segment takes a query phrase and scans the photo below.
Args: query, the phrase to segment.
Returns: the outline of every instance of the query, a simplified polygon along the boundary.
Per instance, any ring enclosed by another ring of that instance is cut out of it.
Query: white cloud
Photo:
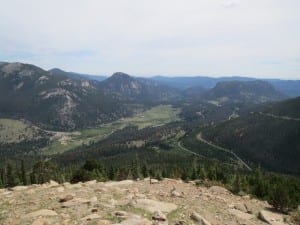
[[[293,59],[300,57],[300,14],[297,12],[300,6],[300,0],[266,0],[262,1],[254,0],[163,0],[114,0],[110,1],[98,0],[42,0],[2,0],[0,11],[0,60],[19,61],[25,61],[49,68],[58,66],[68,70],[104,74],[109,74],[115,71],[123,71],[134,74],[189,74],[226,75],[241,74],[257,76],[285,76],[291,78],[300,78],[300,62]],[[283,62],[279,64],[268,65],[261,63],[270,61]]]
[[[230,8],[234,7],[238,5],[238,1],[224,1],[222,4],[222,6],[226,8]]]

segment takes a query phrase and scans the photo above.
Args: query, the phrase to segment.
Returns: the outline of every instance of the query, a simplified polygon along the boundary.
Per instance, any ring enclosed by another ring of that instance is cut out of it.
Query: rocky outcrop
[[[65,225],[80,224],[89,225],[93,224],[102,225],[120,224],[125,225],[137,225],[166,224],[186,225],[190,224],[215,225],[225,224],[232,225],[248,224],[257,225],[269,224],[274,225],[284,225],[286,220],[290,225],[289,216],[280,214],[265,210],[269,206],[266,202],[234,195],[222,187],[215,186],[210,188],[198,186],[193,183],[185,183],[181,181],[169,179],[162,180],[153,186],[148,179],[137,181],[128,180],[119,182],[104,182],[91,181],[83,183],[71,184],[67,183],[59,184],[54,181],[41,185],[34,185],[26,187],[16,187],[9,190],[0,188],[0,224],[7,225],[15,224],[22,225]]]

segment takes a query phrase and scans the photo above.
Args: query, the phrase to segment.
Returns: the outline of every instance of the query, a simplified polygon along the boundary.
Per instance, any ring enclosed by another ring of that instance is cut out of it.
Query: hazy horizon
[[[297,12],[300,6],[300,2],[296,0],[267,0],[263,1],[253,0],[190,0],[186,1],[178,0],[153,1],[139,0],[116,0],[108,2],[101,0],[78,1],[64,0],[41,1],[33,0],[24,1],[18,0],[11,0],[1,2],[0,15],[0,61],[18,62],[34,64],[45,69],[57,68],[78,73],[101,75],[109,76],[118,70],[131,75],[149,77],[159,75],[175,77],[182,76],[202,76],[215,77],[238,76],[261,78],[300,79],[300,14]]]

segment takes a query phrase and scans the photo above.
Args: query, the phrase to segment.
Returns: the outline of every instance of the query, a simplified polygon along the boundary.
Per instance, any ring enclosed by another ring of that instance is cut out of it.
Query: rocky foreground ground
[[[85,183],[71,184],[67,183],[59,184],[53,181],[43,185],[21,186],[10,189],[0,189],[0,225],[7,225],[86,225],[101,225],[112,224],[133,225],[164,224],[183,225],[187,224],[218,225],[236,225],[245,224],[249,225],[264,224],[280,225],[291,224],[289,216],[273,212],[267,203],[256,199],[252,199],[248,196],[237,196],[232,194],[224,188],[217,186],[207,187],[197,186],[193,183],[185,183],[179,180],[165,179],[161,181],[153,180],[151,185],[148,179],[139,181],[102,182],[90,181]]]

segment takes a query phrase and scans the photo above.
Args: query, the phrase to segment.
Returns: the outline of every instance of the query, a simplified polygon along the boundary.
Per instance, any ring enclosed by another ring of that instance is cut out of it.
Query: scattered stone
[[[122,181],[118,181],[108,182],[104,184],[104,186],[109,187],[115,186],[128,185],[132,184],[134,182],[131,180],[124,180]]]
[[[69,201],[75,198],[74,197],[74,196],[69,194],[59,199],[60,204],[61,203]]]
[[[14,187],[9,189],[9,190],[16,191],[23,191],[28,189],[28,186],[16,186]]]
[[[161,221],[166,221],[167,219],[167,217],[160,211],[155,211],[152,216],[153,221],[154,220]]]
[[[143,209],[151,213],[153,213],[158,210],[162,212],[168,213],[177,209],[177,205],[170,203],[159,201],[148,199],[136,199],[133,203],[133,205],[134,207]]]
[[[249,214],[236,209],[229,209],[228,211],[233,215],[238,218],[244,220],[248,221],[254,218],[254,215]]]
[[[151,177],[150,182],[150,184],[156,184],[160,182],[156,179],[152,179]]]
[[[27,215],[23,216],[24,219],[28,218],[32,218],[42,216],[56,216],[58,215],[55,211],[46,209],[42,209],[40,210],[26,214]]]
[[[90,200],[89,199],[79,198],[73,198],[72,200],[65,202],[62,203],[62,207],[65,208],[66,208],[82,204],[90,203]]]
[[[221,195],[223,195],[230,194],[230,193],[226,188],[218,186],[213,186],[209,188],[209,191],[214,194]]]
[[[247,213],[248,211],[245,205],[246,204],[239,203],[237,204],[235,204],[234,207],[236,209],[243,212]]]
[[[276,225],[285,225],[284,221],[283,214],[281,214],[265,210],[261,210],[259,213],[258,218],[265,222],[269,223],[267,224]]]
[[[195,212],[192,212],[191,216],[191,220],[192,219],[196,222],[201,225],[211,225],[207,220],[202,217],[202,216]]]
[[[173,190],[171,192],[171,196],[174,197],[183,197],[182,193],[177,192],[179,191]]]
[[[93,198],[90,198],[89,202],[92,203],[99,201],[97,200],[99,199],[95,196],[91,197]]]
[[[123,217],[127,217],[128,213],[124,211],[117,211],[113,214],[115,214],[115,216],[125,218]]]
[[[95,213],[91,214],[82,218],[81,220],[86,221],[94,220],[95,219],[99,219],[101,216]]]
[[[92,214],[93,213],[98,212],[98,209],[96,208],[92,208],[94,209],[91,209]]]
[[[59,183],[55,182],[57,181],[50,180],[48,184],[48,187],[54,187],[59,186]]]
[[[90,180],[92,181],[88,181],[84,183],[83,182],[83,186],[90,186],[95,184],[98,182],[95,180]]]

